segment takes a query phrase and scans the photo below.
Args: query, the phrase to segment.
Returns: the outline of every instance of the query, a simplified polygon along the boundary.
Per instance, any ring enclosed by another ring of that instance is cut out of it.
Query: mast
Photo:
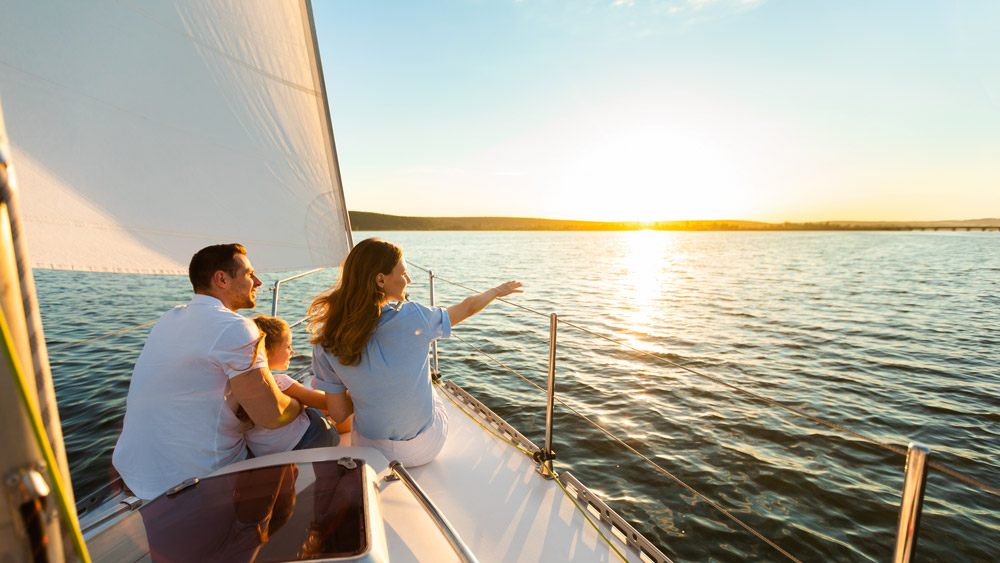
[[[0,478],[4,491],[0,504],[7,505],[0,512],[0,559],[61,561],[72,558],[74,543],[81,560],[88,560],[79,530],[59,419],[31,271],[21,233],[21,222],[15,175],[9,158],[10,148],[0,106],[0,307],[2,311],[0,345],[3,351],[0,367],[0,410],[3,414],[0,437],[4,452],[0,466]]]

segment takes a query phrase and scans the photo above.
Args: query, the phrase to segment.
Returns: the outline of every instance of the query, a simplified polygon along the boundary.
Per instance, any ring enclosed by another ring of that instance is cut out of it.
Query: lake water
[[[419,266],[435,270],[437,304],[452,304],[470,293],[448,281],[483,290],[513,277],[525,283],[525,293],[510,299],[530,311],[499,302],[456,328],[454,333],[543,388],[547,374],[549,313],[586,330],[626,343],[628,348],[560,322],[556,392],[571,406],[801,560],[886,561],[892,554],[905,457],[722,386],[676,365],[722,380],[900,449],[915,440],[931,447],[933,460],[996,488],[1000,484],[1000,234],[993,232],[762,232],[695,233],[643,232],[413,232],[381,233],[404,246],[412,275],[411,299],[428,303],[428,283]],[[673,559],[681,561],[784,560],[783,556],[571,411],[557,404],[554,445],[557,469],[569,469]],[[143,328],[50,354],[75,489],[79,497],[104,483],[110,473],[110,455],[121,424],[131,368],[149,331]],[[164,310],[191,297],[187,278],[35,271],[49,349],[155,320]],[[917,553],[926,561],[993,561],[1000,553],[1000,498],[933,470],[927,485]],[[476,395],[537,444],[544,443],[544,394],[455,338],[441,343],[441,373]],[[294,321],[302,316],[310,296],[333,283],[335,272],[323,272],[282,287],[279,315]],[[262,292],[257,311],[270,312],[270,297]],[[296,334],[296,349],[308,353],[304,334]],[[305,355],[293,358],[292,368],[309,365]],[[284,276],[264,275],[265,287]],[[356,241],[377,233],[355,233]]]

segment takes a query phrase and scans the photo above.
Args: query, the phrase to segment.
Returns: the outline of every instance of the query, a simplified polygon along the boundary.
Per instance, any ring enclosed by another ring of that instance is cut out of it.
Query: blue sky
[[[375,2],[314,0],[314,10],[348,208],[413,216],[523,216],[594,220],[740,219],[774,221],[963,219],[1000,216],[1000,1],[811,1],[680,0]]]

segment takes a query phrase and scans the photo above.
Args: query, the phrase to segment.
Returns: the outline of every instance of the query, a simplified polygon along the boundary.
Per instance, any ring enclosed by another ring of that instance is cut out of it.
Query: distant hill
[[[650,229],[659,230],[724,231],[747,230],[757,231],[772,230],[902,230],[925,229],[1000,229],[1000,218],[990,218],[971,220],[895,222],[861,221],[840,221],[793,223],[772,223],[736,220],[716,220],[637,222],[607,222],[508,217],[409,217],[359,211],[350,211],[351,228],[356,231],[620,231]]]

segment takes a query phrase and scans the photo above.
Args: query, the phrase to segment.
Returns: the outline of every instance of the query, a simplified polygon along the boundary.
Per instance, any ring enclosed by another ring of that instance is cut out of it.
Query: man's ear
[[[218,270],[213,274],[212,279],[213,284],[221,288],[226,288],[229,280],[227,275],[223,270]]]

